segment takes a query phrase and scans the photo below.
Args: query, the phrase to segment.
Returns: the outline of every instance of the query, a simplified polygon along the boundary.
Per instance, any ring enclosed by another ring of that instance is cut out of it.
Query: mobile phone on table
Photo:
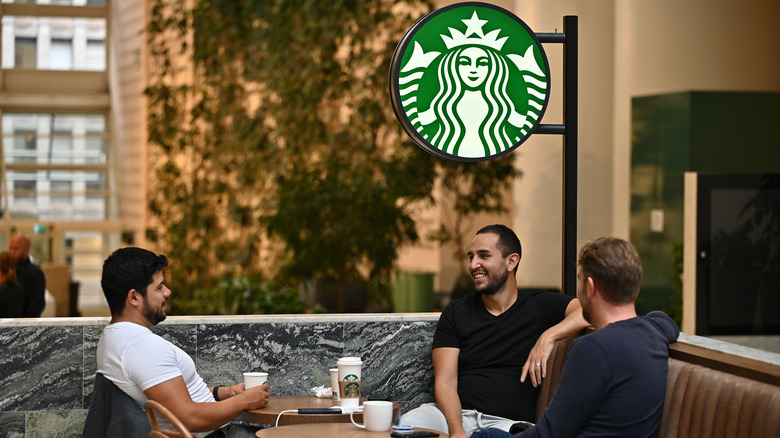
[[[391,436],[395,438],[417,438],[434,437],[438,437],[439,435],[438,433],[427,431],[416,431],[408,433],[392,432]]]
[[[341,409],[339,408],[327,409],[329,408],[298,408],[296,413],[303,414],[338,414],[342,413]]]

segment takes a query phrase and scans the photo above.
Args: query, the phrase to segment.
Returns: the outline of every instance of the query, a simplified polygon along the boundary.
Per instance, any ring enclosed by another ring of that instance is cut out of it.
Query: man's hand
[[[242,396],[247,397],[248,409],[259,409],[267,405],[270,396],[268,386],[266,385],[260,385],[244,389],[244,383],[239,384],[243,390],[241,393]]]
[[[532,349],[526,362],[523,367],[521,377],[521,382],[525,382],[526,377],[530,375],[532,385],[535,387],[541,385],[543,379],[546,375],[547,360],[551,354],[556,341],[573,336],[590,325],[583,317],[580,301],[575,298],[568,303],[564,319],[559,323],[549,328],[541,335]]]
[[[261,385],[256,387],[252,387],[246,390],[244,382],[230,386],[222,386],[219,390],[219,396],[220,400],[224,400],[230,398],[243,394],[245,399],[244,402],[248,405],[247,409],[257,409],[261,408],[267,404],[270,396],[267,385]]]
[[[527,376],[530,376],[532,385],[537,388],[546,376],[547,361],[552,352],[556,340],[545,331],[539,338],[532,349],[527,360],[522,369],[521,382],[525,382]]]
[[[449,437],[452,438],[468,438],[468,437],[463,429],[461,427],[461,430],[456,432],[453,432],[451,429],[450,432]]]

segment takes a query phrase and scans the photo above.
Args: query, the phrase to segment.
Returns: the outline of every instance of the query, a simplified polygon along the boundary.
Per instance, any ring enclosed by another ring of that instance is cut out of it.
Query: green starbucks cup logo
[[[360,386],[361,382],[357,376],[353,374],[349,374],[345,376],[342,389],[343,397],[350,398],[355,398],[360,397]]]
[[[422,148],[440,157],[462,161],[482,161],[499,157],[514,150],[532,134],[540,122],[548,102],[550,87],[549,67],[546,56],[535,34],[515,15],[497,6],[483,3],[469,2],[452,5],[435,11],[421,19],[410,28],[398,45],[393,56],[390,73],[390,94],[395,113],[406,132]]]

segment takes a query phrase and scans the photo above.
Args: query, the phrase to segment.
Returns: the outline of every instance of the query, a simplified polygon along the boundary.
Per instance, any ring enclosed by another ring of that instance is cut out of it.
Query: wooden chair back
[[[194,438],[194,437],[177,417],[161,404],[153,400],[148,400],[145,404],[145,410],[149,420],[152,429],[149,435],[150,438]],[[156,413],[160,414],[170,422],[177,430],[176,432],[166,431],[162,431],[159,425],[157,418]]]

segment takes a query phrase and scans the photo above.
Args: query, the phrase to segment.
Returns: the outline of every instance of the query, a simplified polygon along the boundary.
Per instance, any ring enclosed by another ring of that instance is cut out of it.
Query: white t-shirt
[[[180,348],[141,325],[129,322],[119,322],[105,326],[97,347],[97,372],[101,373],[136,401],[142,409],[148,399],[143,391],[173,378],[182,376],[193,402],[215,402],[212,393],[197,372],[192,358]]]

